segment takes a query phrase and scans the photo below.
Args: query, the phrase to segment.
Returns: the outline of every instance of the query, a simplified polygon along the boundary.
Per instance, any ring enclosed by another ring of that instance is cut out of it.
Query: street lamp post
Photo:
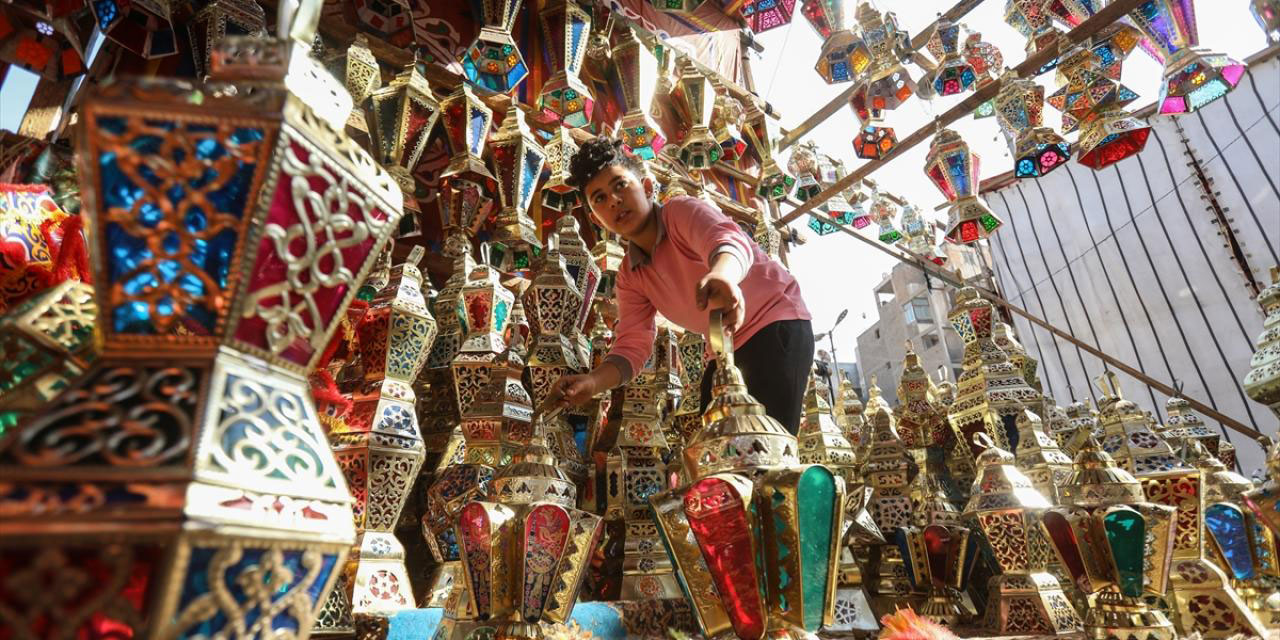
[[[845,319],[848,313],[848,308],[840,312],[837,318],[829,331],[815,335],[815,342],[821,341],[824,336],[828,339],[833,363],[833,369],[838,369],[838,359],[834,345],[833,333],[835,328]],[[837,396],[837,390],[833,382],[830,370],[828,373],[828,383],[831,391],[832,403]]]

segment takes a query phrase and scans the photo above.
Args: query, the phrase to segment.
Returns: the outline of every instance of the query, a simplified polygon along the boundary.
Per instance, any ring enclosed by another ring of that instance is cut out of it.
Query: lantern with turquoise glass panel
[[[543,84],[537,101],[543,117],[556,121],[567,127],[576,128],[587,126],[590,122],[594,107],[594,98],[584,82],[579,77],[585,57],[592,21],[591,15],[583,9],[576,0],[551,0],[541,11],[540,18],[554,72]]]
[[[951,204],[946,234],[951,241],[962,244],[971,244],[994,233],[1003,223],[978,195],[980,174],[978,156],[971,152],[968,145],[956,131],[943,129],[936,134],[926,159],[925,173]]]
[[[1044,88],[1030,78],[1005,78],[995,101],[995,114],[1002,129],[1010,142],[1015,164],[1014,175],[1019,178],[1039,177],[1045,175],[1071,159],[1070,144],[1051,128],[1043,126]]]
[[[490,251],[493,262],[501,271],[529,274],[543,248],[535,225],[528,213],[546,158],[546,153],[529,128],[523,111],[513,103],[509,108],[500,128],[490,141],[492,161],[501,203]]]
[[[352,104],[344,88],[309,55],[321,3],[307,0],[296,13],[282,6],[277,38],[226,39],[213,57],[212,75],[222,82],[254,82],[253,96],[229,95],[220,87],[151,77],[92,88],[80,108],[78,140],[84,216],[92,220],[91,253],[101,356],[71,386],[0,436],[0,483],[35,500],[11,502],[0,519],[0,560],[8,587],[0,599],[0,611],[21,611],[21,618],[0,614],[0,627],[33,637],[185,637],[238,636],[307,638],[355,539],[351,493],[326,439],[307,380],[377,255],[384,249],[402,214],[402,193],[389,175],[342,131]],[[52,574],[64,587],[49,591],[43,578]]]
[[[931,83],[935,94],[941,96],[955,95],[972,89],[977,81],[977,73],[972,64],[962,55],[959,38],[961,25],[945,19],[939,19],[931,36],[926,45],[930,53],[938,63],[937,69],[925,80]]]
[[[1133,117],[1124,107],[1137,98],[1137,94],[1110,76],[1120,69],[1106,65],[1096,50],[1088,47],[1079,47],[1063,55],[1057,73],[1057,78],[1062,87],[1046,99],[1050,105],[1063,112],[1063,131],[1067,133],[1080,130],[1078,162],[1095,169],[1106,167],[1141,151],[1150,135],[1150,127]]]
[[[467,81],[491,91],[505,93],[515,88],[528,76],[529,70],[512,35],[512,29],[524,0],[476,0],[473,4],[473,15],[479,13],[483,21],[479,34],[462,56],[461,63]],[[480,11],[475,11],[477,3]]]
[[[796,0],[747,0],[740,6],[740,11],[743,18],[752,32],[758,34],[768,30],[789,24],[792,18]]]
[[[652,100],[658,84],[658,63],[651,51],[642,43],[630,29],[623,29],[618,36],[618,44],[614,46],[612,58],[617,71],[617,77],[621,90],[621,101],[624,111],[619,128],[619,136],[625,146],[645,160],[652,160],[667,142],[649,114],[647,107]]]
[[[996,80],[996,75],[1003,67],[1004,62],[1002,53],[995,45],[982,40],[981,34],[976,32],[970,32],[966,38],[963,50],[966,61],[973,67],[976,75],[975,90],[981,90]],[[974,111],[974,119],[980,119],[995,116],[995,100],[991,99],[980,104]]]
[[[511,441],[522,438],[512,438],[508,431],[515,429],[527,435],[532,412],[529,398],[509,398],[505,389],[506,371],[509,365],[507,331],[515,302],[515,295],[501,284],[498,272],[483,261],[473,268],[462,288],[455,310],[464,332],[463,342],[452,362],[453,379],[463,435],[466,441],[466,462],[498,466],[510,458],[514,451]]]
[[[812,141],[807,141],[796,146],[789,157],[787,168],[790,174],[796,175],[797,183],[795,195],[800,202],[805,202],[821,193],[823,188],[818,175],[819,152],[816,144]]]
[[[829,85],[851,81],[866,70],[871,62],[870,53],[864,41],[851,30],[853,17],[848,0],[805,0],[802,5],[802,14],[823,40],[823,44],[815,69]]]
[[[1143,598],[1148,595],[1163,596],[1167,590],[1174,547],[1174,508],[1147,502],[1141,484],[1132,474],[1119,466],[1094,438],[1089,437],[1075,456],[1072,472],[1059,488],[1060,506],[1049,509],[1042,517],[1040,528],[1078,589],[1089,596],[1091,605],[1084,618],[1086,637],[1097,639],[1134,637],[1155,640],[1171,640],[1177,637],[1173,626],[1164,614],[1148,607]]]
[[[1158,103],[1158,114],[1173,115],[1193,112],[1220,98],[1237,86],[1246,71],[1246,65],[1223,54],[1198,48],[1199,41],[1194,0],[1145,0],[1129,13],[1130,20],[1147,36],[1145,43],[1150,43],[1149,51],[1164,63],[1164,78]]]

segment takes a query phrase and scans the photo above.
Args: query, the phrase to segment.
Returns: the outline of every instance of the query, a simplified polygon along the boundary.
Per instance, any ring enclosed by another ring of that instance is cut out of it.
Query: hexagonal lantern
[[[524,0],[481,0],[483,24],[480,32],[464,54],[461,60],[464,74],[469,82],[489,90],[501,93],[511,91],[527,77],[529,70],[512,36],[511,31]]]
[[[560,213],[568,213],[579,203],[580,195],[578,190],[568,184],[570,162],[579,147],[567,129],[562,127],[553,133],[551,139],[542,145],[546,156],[545,163],[550,175],[539,190],[541,194],[541,205],[544,209]]]
[[[802,14],[815,30],[824,40],[818,61],[814,68],[828,84],[832,84],[851,81],[870,66],[871,56],[864,41],[850,30],[852,17],[848,11],[847,0],[806,0],[802,5]]]
[[[955,95],[972,89],[977,79],[977,74],[973,66],[961,53],[959,38],[961,25],[941,18],[926,45],[930,53],[938,63],[938,69],[928,79],[932,85],[934,93],[941,96]]]
[[[493,116],[492,110],[472,92],[469,86],[463,84],[440,103],[441,119],[446,134],[445,141],[451,155],[449,164],[441,174],[445,178],[456,175],[473,180],[485,179],[492,183],[493,177],[484,163],[483,154]]]
[[[1123,106],[1137,99],[1137,94],[1108,76],[1105,63],[1096,51],[1082,47],[1062,56],[1058,69],[1058,80],[1063,86],[1045,101],[1063,112],[1063,132],[1081,130],[1078,142],[1080,163],[1095,169],[1106,167],[1141,151],[1150,135],[1150,127],[1133,117]]]
[[[1266,35],[1269,42],[1273,43],[1280,40],[1280,3],[1275,0],[1252,0],[1250,4],[1251,12]]]
[[[1070,144],[1052,129],[1043,126],[1044,89],[1031,78],[1008,78],[1003,83],[995,100],[995,115],[1010,144],[1015,161],[1015,178],[1039,177],[1066,163],[1071,157]]]
[[[1159,114],[1164,115],[1191,113],[1220,98],[1237,86],[1246,71],[1246,65],[1222,54],[1198,48],[1198,37],[1194,0],[1147,0],[1130,12],[1129,17],[1154,46],[1151,51],[1160,55],[1164,63],[1164,79],[1159,100]]]
[[[686,16],[690,14],[700,7],[706,0],[648,0],[648,3],[655,9],[660,12],[669,13]]]
[[[926,174],[952,205],[949,211],[949,219],[946,235],[950,240],[963,244],[970,244],[988,236],[1001,226],[1002,222],[977,194],[979,186],[979,157],[971,152],[959,134],[949,129],[943,129],[935,136],[926,160]]]
[[[547,47],[550,54],[553,73],[543,84],[538,99],[538,107],[544,117],[557,121],[565,126],[575,128],[588,126],[594,107],[594,98],[579,76],[585,56],[592,20],[591,15],[581,8],[576,0],[551,0],[539,14]]]
[[[619,34],[619,43],[612,49],[613,57],[622,91],[621,98],[622,105],[625,109],[619,128],[619,135],[624,145],[634,153],[647,160],[653,160],[667,141],[648,113],[647,105],[651,101],[658,84],[658,64],[653,55],[628,28]]]
[[[755,33],[761,33],[790,23],[794,10],[795,0],[746,0],[741,6],[740,11],[749,28]]]
[[[502,206],[497,216],[497,226],[491,246],[493,263],[506,272],[528,272],[542,248],[535,225],[527,214],[547,155],[529,128],[522,110],[513,103],[509,108],[501,127],[491,140],[493,164]]]
[[[882,14],[868,3],[863,3],[856,9],[860,36],[871,57],[866,78],[849,99],[855,114],[864,125],[881,119],[884,111],[895,109],[912,96],[916,88],[915,81],[902,63],[911,56],[910,38],[907,32],[899,28],[895,15],[891,12]]]
[[[774,158],[772,150],[772,138],[769,133],[765,115],[751,102],[745,106],[743,134],[760,159],[760,169],[759,182],[756,192],[758,196],[767,200],[778,201],[785,199],[790,194],[796,183],[796,178],[781,169]]]
[[[718,140],[712,136],[710,128],[712,114],[715,104],[715,92],[709,79],[688,60],[682,60],[678,66],[679,72],[679,79],[672,92],[672,98],[690,124],[689,132],[681,142],[680,155],[681,162],[689,169],[698,170],[707,169],[720,160],[722,149]]]
[[[1061,32],[1052,24],[1051,15],[1045,8],[1046,0],[1007,0],[1005,7],[1005,21],[1027,39],[1026,52],[1030,55],[1044,48],[1056,46]],[[1055,59],[1037,71],[1043,73],[1053,69],[1057,61]]]
[[[202,77],[208,72],[213,50],[226,36],[266,35],[266,23],[265,12],[255,0],[214,0],[203,6],[187,24],[187,29],[197,77]]]
[[[411,194],[414,188],[413,175],[440,113],[440,103],[436,100],[426,79],[419,71],[416,64],[411,64],[388,85],[371,93],[368,115],[368,126],[378,159],[399,182],[402,189]]]
[[[280,39],[230,39],[214,54],[212,75],[222,82],[255,82],[253,98],[228,95],[212,86],[152,78],[93,88],[81,107],[78,142],[85,216],[93,216],[94,277],[102,355],[78,381],[0,438],[0,483],[36,500],[9,504],[0,521],[0,565],[8,581],[27,576],[36,581],[26,594],[5,591],[0,608],[22,611],[17,634],[35,636],[185,637],[189,635],[308,636],[354,540],[351,493],[329,446],[306,380],[402,214],[402,195],[392,178],[342,132],[352,105],[344,89],[309,55],[321,2],[306,0],[295,14],[282,5]],[[50,574],[63,586],[52,591],[37,586]]]
[[[91,5],[99,30],[122,47],[143,58],[152,59],[178,54],[177,39],[171,17],[172,9],[170,0],[95,0]]]

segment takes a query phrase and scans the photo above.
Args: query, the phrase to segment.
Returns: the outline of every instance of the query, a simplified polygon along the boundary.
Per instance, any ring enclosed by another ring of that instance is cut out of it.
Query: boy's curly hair
[[[602,136],[598,136],[580,145],[579,149],[570,159],[568,184],[580,191],[585,189],[587,183],[605,168],[614,165],[620,165],[630,170],[639,178],[644,177],[646,169],[643,160],[638,156],[627,151],[620,140],[615,140]]]

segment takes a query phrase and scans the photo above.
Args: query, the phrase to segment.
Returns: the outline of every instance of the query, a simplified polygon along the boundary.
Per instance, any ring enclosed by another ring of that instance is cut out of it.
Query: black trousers
[[[776,419],[792,434],[797,433],[801,418],[804,396],[813,363],[814,341],[810,320],[784,320],[769,324],[756,333],[745,344],[735,345],[734,354],[735,364],[741,371],[750,394],[763,405],[768,415]],[[710,400],[716,364],[714,360],[708,364],[701,382],[701,408],[704,412]]]

